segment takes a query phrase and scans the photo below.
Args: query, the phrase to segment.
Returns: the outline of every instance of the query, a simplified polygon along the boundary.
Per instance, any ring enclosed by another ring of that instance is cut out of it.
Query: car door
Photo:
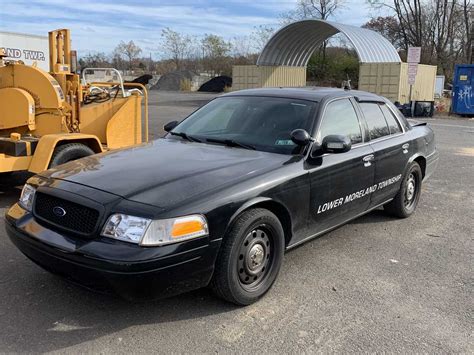
[[[371,207],[384,203],[394,197],[400,188],[403,174],[408,162],[410,147],[410,142],[408,142],[404,133],[404,129],[390,108],[384,102],[359,102],[369,134],[370,144],[374,152],[375,158],[375,181],[377,188],[371,197]]]
[[[315,158],[309,158],[307,162],[310,180],[310,209],[309,228],[313,235],[338,225],[362,213],[368,208],[370,201],[370,189],[373,188],[374,180],[373,151],[369,144],[364,143],[364,131],[352,99],[346,97],[332,100],[328,102],[323,106],[316,135],[316,141],[320,144],[326,136],[334,134],[347,136],[351,139],[352,147],[350,151],[343,153],[324,154]]]

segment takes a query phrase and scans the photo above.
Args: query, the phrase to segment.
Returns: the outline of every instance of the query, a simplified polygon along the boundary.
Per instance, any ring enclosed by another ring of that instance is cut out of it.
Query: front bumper
[[[181,293],[206,286],[212,277],[215,261],[221,240],[210,241],[208,237],[160,247],[141,247],[134,244],[117,241],[107,238],[86,239],[64,235],[46,228],[37,222],[32,216],[16,204],[6,214],[6,230],[10,239],[18,249],[30,259],[46,270],[86,287],[102,291],[112,291],[127,299],[133,300],[164,297]]]

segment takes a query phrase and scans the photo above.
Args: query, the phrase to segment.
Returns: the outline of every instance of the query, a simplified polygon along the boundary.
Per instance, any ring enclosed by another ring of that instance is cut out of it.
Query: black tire
[[[56,147],[53,153],[49,166],[49,168],[55,167],[73,160],[79,159],[88,156],[95,154],[95,153],[92,149],[85,145],[80,143],[68,143]]]
[[[408,168],[401,185],[400,189],[394,199],[390,202],[384,205],[384,210],[389,214],[401,218],[406,218],[414,213],[420,197],[422,184],[422,172],[419,163],[413,162]]]
[[[242,306],[254,303],[270,289],[276,279],[282,264],[285,246],[283,229],[278,218],[268,210],[260,208],[244,211],[237,219],[225,236],[218,256],[216,261],[214,274],[210,286],[217,296],[235,304]]]

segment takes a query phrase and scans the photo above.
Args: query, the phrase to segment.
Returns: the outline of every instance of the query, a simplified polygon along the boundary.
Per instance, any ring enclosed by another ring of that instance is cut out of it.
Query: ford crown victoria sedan
[[[437,165],[438,155],[432,130],[424,124],[410,124],[387,99],[366,92],[321,88],[281,89],[276,88],[238,91],[218,97],[180,122],[170,122],[165,127],[167,135],[148,144],[87,157],[44,172],[31,178],[24,187],[19,201],[6,214],[6,228],[11,241],[30,259],[45,269],[93,289],[112,290],[128,299],[171,295],[209,285],[218,296],[239,305],[247,305],[256,301],[270,289],[280,270],[284,252],[381,206],[392,215],[403,218],[413,214],[420,198],[422,182],[430,176]]]

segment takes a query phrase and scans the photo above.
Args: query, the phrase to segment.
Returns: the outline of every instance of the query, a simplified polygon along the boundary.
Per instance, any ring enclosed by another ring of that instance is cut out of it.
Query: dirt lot
[[[415,215],[405,221],[387,217],[380,211],[375,211],[353,222],[287,253],[279,278],[271,291],[260,302],[245,308],[237,308],[215,298],[205,289],[169,299],[141,304],[132,304],[108,296],[95,294],[64,282],[45,272],[28,260],[14,248],[3,231],[3,218],[0,222],[0,352],[103,352],[107,353],[150,352],[256,352],[418,352],[441,353],[454,352],[473,353],[473,253],[474,217],[474,120],[432,119],[430,123],[436,133],[440,154],[439,169],[424,186],[420,204]],[[183,117],[214,95],[203,94],[152,93],[151,128],[154,135],[159,137],[163,123]],[[0,215],[18,198],[19,190],[6,181],[0,186]]]

